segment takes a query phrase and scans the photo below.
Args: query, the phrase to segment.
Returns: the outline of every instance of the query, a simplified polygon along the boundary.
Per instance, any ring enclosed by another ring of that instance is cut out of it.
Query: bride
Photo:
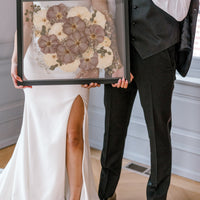
[[[25,97],[24,111],[21,132],[12,157],[0,176],[0,199],[5,200],[94,200],[98,199],[91,166],[90,153],[88,138],[88,121],[87,110],[89,94],[89,88],[100,86],[95,83],[83,86],[79,85],[32,86],[18,86],[16,81],[22,81],[17,75],[17,42],[15,33],[15,44],[12,58],[11,75],[15,88],[19,89],[23,89]],[[42,68],[38,66],[36,54],[32,54],[34,47],[35,40],[30,38],[31,32],[31,22],[24,20],[24,49],[25,54],[24,61],[24,74],[29,80],[35,79],[37,74],[41,73]],[[107,0],[82,0],[78,1],[63,1],[63,3],[72,6],[82,6],[95,9],[103,12],[108,9],[107,4]],[[39,1],[37,2],[27,2],[23,3],[23,14],[28,9],[35,4],[40,6],[44,6],[45,2]],[[52,4],[51,0],[48,4]]]

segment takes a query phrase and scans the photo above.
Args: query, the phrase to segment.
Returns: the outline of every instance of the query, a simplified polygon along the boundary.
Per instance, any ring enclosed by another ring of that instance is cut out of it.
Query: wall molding
[[[17,136],[10,137],[4,140],[0,141],[0,149],[7,147],[11,145],[16,144],[16,143],[18,139],[19,135],[15,135]]]
[[[7,58],[3,58],[5,59],[0,59],[0,67],[1,65],[0,70],[0,76],[5,75],[6,74],[7,75],[10,71],[11,70],[10,66],[11,68],[10,64],[11,66],[11,59]],[[8,67],[9,65],[10,67]]]
[[[13,49],[13,43],[12,39],[9,41],[0,42],[0,89],[1,93],[0,104],[0,148],[3,148],[12,144],[16,143],[18,137],[20,133],[22,121],[24,96],[23,91],[18,90],[14,88],[11,77],[10,73],[11,69],[11,56]]]
[[[15,120],[21,117],[23,113],[22,113],[24,102],[23,100],[19,100],[19,101],[8,103],[0,106],[0,124],[9,122],[13,120]]]
[[[173,126],[171,131],[172,143],[173,148],[184,151],[199,155],[200,157],[200,134],[198,133],[192,132],[189,130],[184,129],[176,128]],[[130,136],[128,137],[136,138],[145,141],[149,141],[146,125],[145,121],[141,117],[135,116],[131,116],[129,127],[129,129],[134,129],[134,131],[129,131],[128,135]],[[101,128],[103,132],[105,126],[101,124],[103,120],[98,120],[101,119],[99,118],[104,119],[104,113],[98,111],[102,110],[96,106],[91,106],[89,110],[89,115],[91,115],[98,119],[91,123],[89,120],[89,125],[90,125],[97,128]],[[186,141],[188,142],[189,140],[191,144],[186,145],[186,144],[178,141],[181,139]],[[137,130],[141,130],[142,128],[142,134]],[[193,145],[195,144],[191,142],[196,142],[196,147]],[[101,123],[98,122],[100,121]]]
[[[14,45],[14,41],[7,41],[3,42],[0,42],[0,50],[1,48],[0,55],[0,60],[2,60],[11,58],[11,53],[12,55]]]
[[[18,137],[20,133],[22,121],[23,112],[23,108],[24,104],[23,100],[18,100],[20,101],[11,102],[4,104],[0,106],[0,148],[3,148],[12,144],[16,143]]]
[[[190,69],[188,73],[188,76],[193,77],[200,78],[200,73],[199,64],[200,60],[199,57],[193,57]]]
[[[172,142],[172,148],[198,155],[200,156],[200,134],[194,133],[191,134],[191,132],[186,130],[175,128],[173,127],[171,132]],[[148,134],[146,130],[146,125],[145,121],[141,121],[141,119],[137,119],[137,117],[132,117],[130,121],[129,128],[129,129],[133,129],[135,130],[131,132],[131,131],[128,132],[128,136],[133,138],[148,142],[149,142]],[[90,116],[91,114],[95,115],[95,118],[104,118],[104,115],[101,113],[95,111],[95,107],[91,107],[92,111],[90,111]],[[93,128],[101,129],[103,133],[104,128],[101,124],[97,123],[93,122],[95,123],[89,123],[90,126],[93,126]],[[190,142],[190,144],[179,142],[180,139],[188,142],[189,140]],[[102,145],[98,145],[98,142],[95,142],[95,146],[96,144],[99,148]],[[140,130],[143,129],[142,133],[136,130]],[[196,146],[194,146],[194,143],[196,143]],[[94,142],[93,140],[93,144],[94,146]]]

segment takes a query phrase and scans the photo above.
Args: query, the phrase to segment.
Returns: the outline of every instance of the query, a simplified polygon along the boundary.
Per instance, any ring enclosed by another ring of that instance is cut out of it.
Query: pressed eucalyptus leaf
[[[49,69],[51,70],[55,70],[56,67],[57,69],[58,65],[57,63],[56,65],[52,65]]]

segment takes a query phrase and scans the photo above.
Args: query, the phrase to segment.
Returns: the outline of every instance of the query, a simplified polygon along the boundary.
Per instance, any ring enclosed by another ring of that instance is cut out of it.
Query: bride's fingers
[[[96,83],[95,82],[95,87],[100,87],[100,84]]]
[[[82,87],[87,88],[88,86],[88,84],[84,84],[83,86],[82,84]]]
[[[112,83],[112,87],[117,87],[117,83],[113,84]]]
[[[25,86],[22,88],[32,88],[32,86]]]
[[[24,82],[23,81],[17,74],[15,78],[20,82]]]
[[[90,88],[99,87],[100,87],[100,84],[96,83],[90,83],[89,85],[87,84],[81,85],[82,87],[90,89]]]
[[[90,83],[89,88],[88,86],[89,89],[95,87],[95,84],[94,83]]]
[[[16,80],[20,82],[24,82],[23,81],[17,74],[13,73],[11,73],[11,76]]]
[[[13,74],[12,77],[12,78],[14,86],[16,89],[23,89],[23,86],[22,85],[18,86],[17,81],[14,76]]]
[[[89,84],[88,89],[96,87],[97,83],[93,83],[93,82]]]
[[[14,87],[17,89],[32,88],[32,86],[27,86],[19,85],[18,86],[17,81],[19,81],[22,82],[20,80],[22,79],[19,79],[17,80],[13,74],[12,77],[11,75],[14,85]]]

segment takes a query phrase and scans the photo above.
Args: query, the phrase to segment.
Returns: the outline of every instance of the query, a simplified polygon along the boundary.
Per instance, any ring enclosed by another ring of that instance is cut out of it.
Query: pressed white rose
[[[91,13],[89,12],[88,8],[84,7],[82,7],[76,6],[78,7],[74,7],[69,10],[67,18],[72,17],[78,16],[79,17],[83,20],[85,19],[89,21],[91,17]]]
[[[99,11],[97,11],[96,14],[95,18],[94,16],[94,21],[90,23],[92,24],[96,24],[99,25],[104,29],[105,29],[106,21],[105,15],[103,14]]]
[[[41,9],[43,10],[40,10],[36,13],[34,13],[33,18],[33,23],[35,27],[36,30],[40,31],[42,30],[42,26],[45,26],[47,31],[50,27],[51,26],[49,21],[48,20],[46,16],[47,12],[47,10],[45,9]]]
[[[87,59],[88,57],[88,59],[94,56],[94,50],[92,48],[88,48],[86,51],[86,53],[85,51],[82,55],[84,59]]]
[[[110,47],[111,45],[111,39],[110,41],[109,37],[106,36],[105,35],[104,40],[102,43],[98,44],[97,49],[98,49],[104,46],[105,47]]]
[[[104,51],[105,50],[107,51],[103,57],[101,53],[98,53],[98,63],[97,68],[104,69],[112,65],[114,56],[113,53],[112,49],[108,47],[104,47]]]
[[[67,64],[59,66],[60,69],[66,72],[75,72],[78,68],[80,64],[80,60],[78,59],[77,58],[74,62]]]
[[[58,59],[56,54],[44,54],[44,60],[46,64],[46,65],[50,67],[51,66],[58,64],[57,59]]]
[[[67,38],[67,36],[63,31],[63,23],[56,23],[53,25],[52,26],[49,32],[50,35],[55,34],[59,40],[62,40]]]

